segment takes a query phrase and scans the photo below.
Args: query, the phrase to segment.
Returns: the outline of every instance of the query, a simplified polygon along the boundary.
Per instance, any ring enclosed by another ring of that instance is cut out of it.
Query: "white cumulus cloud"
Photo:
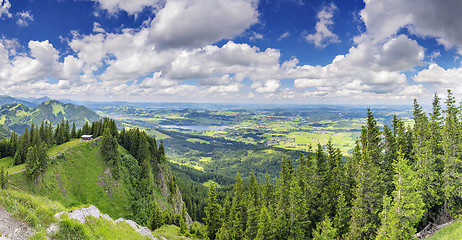
[[[316,47],[325,48],[328,44],[332,43],[336,43],[341,42],[336,34],[332,32],[332,25],[334,24],[332,20],[334,12],[338,10],[335,4],[331,3],[330,5],[323,8],[317,15],[318,21],[315,27],[315,33],[306,35],[305,38],[307,41],[313,43]]]
[[[150,33],[150,38],[159,48],[190,48],[204,46],[218,41],[224,39],[230,39],[242,33],[252,25],[258,22],[258,17],[257,2],[250,0],[171,0],[166,2],[165,7],[159,10],[156,16],[151,23],[152,30]]]
[[[17,18],[18,16],[17,24],[22,27],[26,27],[34,20],[33,16],[30,11],[24,11],[16,14]]]
[[[11,3],[10,4],[9,0],[0,0],[0,18],[6,17],[8,18],[12,18],[13,15],[10,13]]]

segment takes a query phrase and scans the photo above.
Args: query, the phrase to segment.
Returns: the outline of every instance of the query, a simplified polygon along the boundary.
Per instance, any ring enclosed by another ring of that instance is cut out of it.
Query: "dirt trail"
[[[29,236],[34,233],[34,229],[30,227],[27,223],[21,222],[11,217],[10,216],[8,212],[1,206],[0,207],[0,239],[4,239],[19,240],[28,239]]]
[[[10,175],[14,174],[25,171],[25,167],[24,169],[22,169],[18,171],[10,173],[8,174]]]

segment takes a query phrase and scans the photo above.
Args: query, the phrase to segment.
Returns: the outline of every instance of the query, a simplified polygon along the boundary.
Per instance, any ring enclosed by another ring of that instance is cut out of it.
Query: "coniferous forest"
[[[115,121],[107,118],[84,126],[78,130],[74,124],[63,121],[54,128],[46,121],[40,126],[32,126],[19,137],[13,132],[10,138],[0,141],[1,157],[13,157],[16,165],[25,163],[25,175],[35,182],[51,162],[45,151],[52,145],[64,143],[83,134],[93,134],[94,138],[101,136],[101,152],[105,162],[111,167],[112,175],[115,179],[120,178],[123,171],[130,187],[132,219],[154,230],[166,224],[175,224],[181,228],[181,233],[206,239],[410,239],[429,224],[442,224],[461,217],[462,210],[462,113],[452,93],[449,89],[444,102],[435,93],[431,113],[426,113],[415,99],[413,106],[413,124],[406,124],[401,118],[393,117],[390,125],[379,125],[371,110],[367,108],[367,119],[351,155],[344,156],[331,140],[325,147],[319,144],[307,154],[301,154],[297,160],[285,156],[281,161],[281,170],[278,176],[271,176],[267,172],[265,181],[258,181],[253,171],[245,181],[238,172],[231,186],[220,186],[212,182],[207,198],[196,189],[183,192],[184,206],[191,207],[191,201],[200,198],[205,207],[201,208],[195,207],[192,216],[199,222],[186,227],[186,207],[181,208],[182,214],[173,214],[161,209],[153,197],[155,177],[159,164],[168,165],[163,144],[138,129],[118,131]],[[2,169],[1,178],[2,189],[8,182],[8,176]],[[176,192],[176,178],[172,176],[169,188],[170,192]],[[133,158],[118,151],[120,144]]]
[[[462,131],[461,112],[452,93],[449,89],[444,103],[435,93],[432,105],[432,111],[427,115],[415,99],[413,107],[414,125],[406,125],[400,118],[394,117],[391,126],[379,126],[370,109],[367,109],[367,120],[351,156],[344,156],[329,142],[325,150],[319,145],[309,154],[305,156],[301,155],[296,165],[288,158],[282,159],[282,169],[275,183],[268,175],[265,183],[258,183],[252,173],[248,183],[244,182],[237,173],[232,195],[223,200],[217,199],[216,187],[211,185],[204,218],[208,239],[410,239],[429,223],[441,224],[460,217],[462,210]]]

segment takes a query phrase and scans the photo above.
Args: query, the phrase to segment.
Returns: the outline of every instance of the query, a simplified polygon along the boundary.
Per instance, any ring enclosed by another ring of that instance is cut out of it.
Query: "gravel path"
[[[27,223],[21,222],[11,217],[10,216],[8,212],[1,206],[0,207],[0,240],[4,239],[19,240],[28,239],[28,235],[29,236],[34,233],[34,229],[30,227]]]

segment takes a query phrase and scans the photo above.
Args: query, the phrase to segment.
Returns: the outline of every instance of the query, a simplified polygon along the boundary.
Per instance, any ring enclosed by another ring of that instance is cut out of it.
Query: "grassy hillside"
[[[16,188],[40,196],[45,196],[61,203],[66,207],[71,207],[83,204],[92,204],[115,219],[120,217],[131,218],[131,192],[134,188],[128,177],[128,171],[134,171],[125,164],[134,163],[138,166],[135,159],[123,148],[119,146],[119,153],[123,156],[121,177],[117,180],[112,176],[110,168],[104,161],[100,151],[100,143],[99,139],[87,142],[75,139],[61,145],[51,147],[47,152],[51,158],[49,166],[36,182],[27,178],[23,172],[19,172],[10,176],[10,184]],[[179,192],[170,189],[173,179],[172,174],[162,166],[157,166],[158,174],[154,176],[154,185],[157,186],[154,190],[155,197],[162,207],[177,213],[181,213],[181,196]],[[0,159],[0,166],[4,166],[9,173],[20,171],[26,165],[13,166],[13,157]]]
[[[53,200],[61,202],[64,206],[68,207],[77,206],[83,204],[93,204],[102,211],[108,214],[113,218],[126,217],[130,214],[128,194],[128,187],[123,181],[112,178],[110,170],[103,160],[97,142],[94,141],[90,142],[80,142],[73,147],[71,142],[65,144],[49,149],[48,153],[54,156],[59,150],[63,151],[52,158],[52,164],[41,177],[37,184],[27,179],[25,175],[20,173],[11,176],[11,184],[22,190],[41,196],[46,196]]]
[[[8,104],[0,107],[0,124],[4,125],[18,133],[22,133],[26,127],[30,127],[31,123],[40,124],[45,120],[50,121],[54,124],[61,122],[63,119],[71,122],[75,122],[78,127],[82,126],[86,121],[90,121],[90,122],[99,120],[99,115],[84,106],[78,106],[71,104],[67,104],[54,100],[50,100],[41,104],[34,108],[30,108],[22,104]]]
[[[86,222],[82,224],[75,220],[71,220],[67,219],[59,222],[54,216],[56,213],[66,211],[73,210],[63,206],[61,203],[51,200],[45,197],[40,197],[20,191],[12,190],[0,190],[0,205],[4,207],[12,216],[26,222],[37,231],[30,239],[47,239],[47,236],[56,239],[146,239],[124,222],[120,222],[115,224],[111,221],[101,218],[88,217]],[[47,233],[47,228],[53,223],[58,225],[60,229],[55,233]]]

